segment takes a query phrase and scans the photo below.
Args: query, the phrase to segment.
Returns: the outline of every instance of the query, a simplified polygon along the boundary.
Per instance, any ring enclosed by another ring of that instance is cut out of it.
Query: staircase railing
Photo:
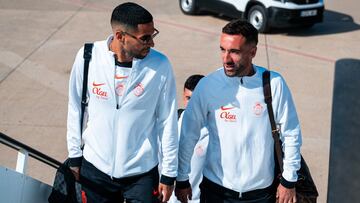
[[[58,169],[61,164],[62,163],[53,158],[29,146],[0,132],[0,143],[1,143],[5,145],[18,151],[18,154],[16,167],[16,171],[20,173],[25,174],[26,173],[28,158],[29,156],[52,167],[56,169]]]

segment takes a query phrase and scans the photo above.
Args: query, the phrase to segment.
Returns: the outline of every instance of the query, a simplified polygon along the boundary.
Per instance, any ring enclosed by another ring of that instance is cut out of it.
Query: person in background
[[[184,108],[186,108],[188,103],[195,88],[198,83],[204,76],[205,75],[195,74],[190,76],[189,76],[186,80],[184,84],[183,95],[182,94]],[[180,117],[185,109],[180,109],[182,108],[178,109],[178,116],[180,119]]]
[[[235,20],[228,23],[222,30],[220,38],[220,49],[223,66],[200,81],[191,98],[183,117],[179,148],[179,166],[175,192],[178,199],[182,202],[187,202],[191,197],[191,190],[189,179],[191,157],[203,126],[207,126],[209,133],[209,143],[203,173],[204,177],[200,186],[201,191],[200,202],[209,203],[272,203],[276,201],[283,203],[296,202],[296,192],[294,187],[298,177],[297,172],[300,168],[300,147],[302,142],[299,122],[294,103],[289,89],[283,78],[279,73],[272,71],[270,75],[272,95],[272,103],[276,122],[280,129],[284,158],[284,169],[278,188],[272,187],[275,171],[274,142],[267,108],[264,98],[262,79],[262,74],[266,69],[251,63],[257,52],[258,32],[250,23],[243,20]]]
[[[154,26],[153,17],[146,9],[135,3],[124,3],[119,5],[113,10],[110,23],[113,33],[106,40],[95,42],[89,67],[88,82],[88,93],[89,97],[88,110],[89,117],[86,128],[82,134],[80,129],[81,97],[84,63],[83,55],[84,49],[80,49],[76,57],[71,73],[69,85],[69,96],[67,130],[67,143],[71,169],[77,179],[81,178],[82,188],[86,195],[87,202],[135,202],[151,202],[154,190],[158,190],[160,202],[167,202],[173,191],[178,164],[177,160],[178,142],[176,88],[171,64],[165,55],[153,49],[154,45],[154,38],[160,33]],[[161,145],[161,149],[163,154],[161,179],[159,184],[158,162],[158,134]],[[81,137],[85,143],[82,151],[81,147]]]
[[[191,161],[191,172],[189,175],[189,180],[192,186],[192,200],[189,202],[196,203],[200,203],[200,190],[199,186],[202,180],[202,172],[205,161],[208,142],[208,131],[206,127],[202,127],[199,140],[196,145],[194,151]],[[184,109],[179,109],[178,112],[179,119],[178,124],[180,130],[183,117],[183,111],[185,110],[195,88],[199,81],[205,76],[196,74],[188,77],[184,84],[183,95],[183,99]],[[174,194],[170,197],[169,203],[178,203],[178,201]]]

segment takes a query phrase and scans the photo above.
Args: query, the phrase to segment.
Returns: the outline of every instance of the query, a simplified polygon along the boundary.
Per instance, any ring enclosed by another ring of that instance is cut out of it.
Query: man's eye
[[[239,50],[230,50],[230,53],[238,54],[242,52]]]
[[[140,39],[140,40],[144,41],[148,41],[152,38],[151,37],[150,35],[144,35],[146,36],[142,36]]]

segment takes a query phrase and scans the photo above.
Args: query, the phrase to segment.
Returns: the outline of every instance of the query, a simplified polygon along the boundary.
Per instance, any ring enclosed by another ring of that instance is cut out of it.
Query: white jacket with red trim
[[[193,93],[183,117],[179,148],[179,168],[177,181],[187,181],[190,170],[190,162],[194,147],[199,138],[201,127],[207,126],[209,133],[209,141],[203,175],[212,181],[227,188],[241,193],[258,189],[266,188],[272,184],[274,176],[274,142],[272,137],[271,128],[263,91],[262,80],[262,74],[266,69],[254,65],[255,74],[249,77],[229,77],[225,75],[223,68],[219,69],[201,80]],[[282,175],[287,182],[297,182],[297,171],[300,167],[300,147],[302,142],[299,122],[291,94],[284,80],[278,73],[271,71],[272,104],[276,123],[280,126],[284,155],[284,171]]]
[[[89,117],[87,126],[82,136],[85,146],[82,152],[80,148],[81,141],[80,128],[81,99],[84,63],[83,56],[83,47],[78,52],[71,73],[69,85],[69,96],[67,130],[67,141],[69,157],[74,158],[82,156],[100,170],[112,177],[118,178],[131,176],[147,172],[158,164],[158,149],[157,136],[159,136],[164,157],[162,161],[162,174],[169,177],[177,177],[177,153],[178,145],[177,112],[176,92],[175,81],[171,65],[166,56],[155,50],[151,49],[148,55],[143,59],[133,59],[132,69],[126,84],[124,93],[121,100],[117,102],[115,90],[115,68],[114,53],[109,50],[108,43],[113,39],[109,36],[108,40],[95,42],[89,67],[88,82],[88,90],[89,98],[88,111]]]

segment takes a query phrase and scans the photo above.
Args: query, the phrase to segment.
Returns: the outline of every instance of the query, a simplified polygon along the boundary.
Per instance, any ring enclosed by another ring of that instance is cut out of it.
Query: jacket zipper
[[[117,67],[115,63],[114,65],[114,78],[113,76],[114,80],[114,94],[115,92],[114,96],[115,94],[116,105],[116,109],[119,109],[119,106],[118,101],[118,99],[119,101],[118,96],[116,92],[117,85],[116,82],[116,71]]]
[[[132,65],[130,73],[127,81],[126,82],[125,86],[124,93],[120,101],[117,105],[118,105],[118,109],[120,109],[124,100],[124,99],[126,96],[129,88],[129,84],[131,84],[133,72],[134,72],[134,66],[135,68],[134,64],[135,64],[133,60],[133,65]]]
[[[115,69],[114,76],[114,88],[116,100],[116,109],[119,110],[124,99],[127,94],[128,88],[128,84],[132,84],[130,82],[132,79],[131,75],[132,76],[134,66],[133,64],[132,68],[129,75],[128,79],[126,82],[124,94],[123,94],[120,103],[118,97],[118,96],[116,93],[116,78],[115,80],[116,72],[116,65],[114,64],[115,66],[114,71]],[[113,158],[113,162],[111,171],[111,175],[110,177],[113,181],[114,170],[116,158],[116,153],[112,153],[114,154]],[[114,131],[113,143],[115,144],[114,149],[116,149],[117,134],[115,132],[117,131]],[[115,118],[114,120],[114,124],[112,125],[116,126],[115,123]],[[118,113],[117,110],[116,113]],[[134,62],[132,63],[134,64]]]
[[[112,139],[115,146],[113,147],[112,151],[113,156],[113,160],[111,168],[111,172],[110,179],[113,180],[114,170],[116,154],[115,152],[116,146],[116,130],[112,131],[114,132],[113,139]],[[116,80],[116,71],[117,67],[115,63],[114,64],[114,74],[113,78],[114,84],[114,93],[116,104],[116,109],[120,109],[117,107],[119,106],[118,101],[118,96],[116,92],[116,85],[117,87]],[[115,128],[115,118],[113,121],[113,125]],[[115,111],[115,115],[117,112],[118,111]]]

